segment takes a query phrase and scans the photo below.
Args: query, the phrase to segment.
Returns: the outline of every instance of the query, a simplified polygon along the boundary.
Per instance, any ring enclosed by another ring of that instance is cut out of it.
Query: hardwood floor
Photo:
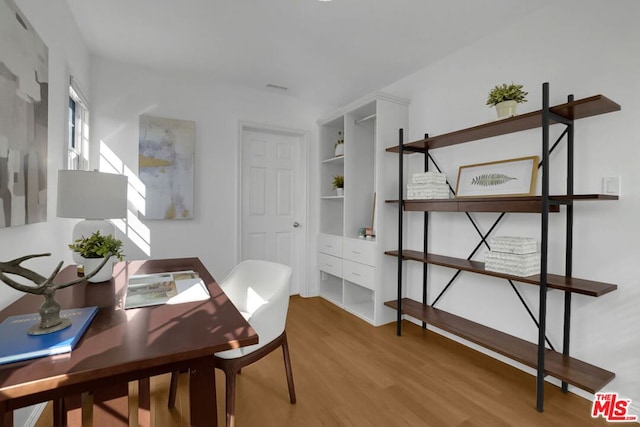
[[[403,323],[403,337],[395,336],[395,323],[375,328],[320,298],[291,297],[287,330],[298,404],[290,405],[281,351],[277,351],[243,370],[238,379],[238,392],[236,402],[236,425],[253,427],[314,426],[422,426],[429,427],[462,426],[575,427],[609,425],[602,419],[590,418],[591,402],[573,394],[564,394],[555,386],[546,384],[545,413],[538,413],[535,408],[535,378],[516,369],[408,322]],[[169,375],[152,378],[152,422],[155,427],[188,426],[187,376],[181,375],[176,408],[170,411],[167,406]],[[221,372],[217,372],[219,424],[224,427],[224,379]],[[51,410],[49,405],[36,426],[51,426]],[[133,416],[132,425],[136,425],[135,410]]]

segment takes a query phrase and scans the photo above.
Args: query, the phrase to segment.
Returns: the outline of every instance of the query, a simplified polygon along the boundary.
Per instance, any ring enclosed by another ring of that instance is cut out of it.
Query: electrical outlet
[[[621,196],[621,179],[620,175],[615,177],[603,177],[602,182],[602,186],[603,194],[610,195],[614,195]]]

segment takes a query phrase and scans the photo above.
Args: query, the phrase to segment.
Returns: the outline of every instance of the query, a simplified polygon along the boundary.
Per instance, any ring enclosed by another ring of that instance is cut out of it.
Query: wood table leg
[[[13,427],[13,412],[12,410],[8,410],[6,406],[6,403],[0,402],[0,427]]]
[[[64,401],[64,398],[59,398],[52,401],[53,418],[53,422],[54,426],[61,426],[66,427],[67,420]]]
[[[124,383],[107,387],[93,391],[93,425],[101,427],[129,427],[129,407],[128,384]]]
[[[79,395],[74,395],[56,399],[52,401],[53,409],[53,420],[55,426],[82,426],[82,395],[78,394]]]
[[[150,382],[150,378],[138,379],[138,425],[141,427],[151,427],[151,405]]]
[[[215,371],[213,357],[201,358],[191,364],[189,372],[189,397],[190,407],[191,425],[195,427],[218,427],[216,400]]]

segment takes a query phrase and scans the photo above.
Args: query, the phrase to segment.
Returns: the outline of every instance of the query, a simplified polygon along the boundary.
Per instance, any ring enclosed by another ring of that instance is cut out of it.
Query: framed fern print
[[[525,157],[470,165],[460,166],[456,188],[456,198],[467,197],[523,196],[530,196],[535,194],[536,188],[536,180],[539,160],[538,156]]]

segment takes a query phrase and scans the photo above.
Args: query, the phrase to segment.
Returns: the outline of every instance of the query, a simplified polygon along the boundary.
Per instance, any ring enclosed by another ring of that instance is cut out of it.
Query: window
[[[69,90],[68,125],[67,162],[67,169],[76,170],[87,170],[89,166],[89,113],[86,102],[73,78],[72,77]]]

